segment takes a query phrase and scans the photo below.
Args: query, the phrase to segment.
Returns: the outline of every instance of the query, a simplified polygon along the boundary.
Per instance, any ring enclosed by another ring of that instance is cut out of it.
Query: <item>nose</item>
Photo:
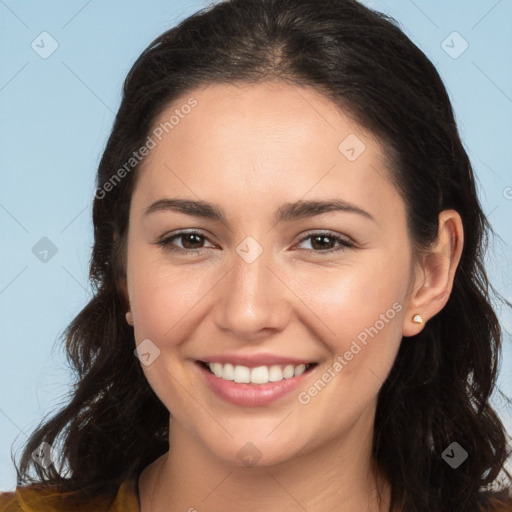
[[[218,328],[227,334],[241,341],[256,341],[283,330],[288,320],[291,307],[289,300],[291,293],[278,276],[279,272],[272,264],[266,250],[250,263],[234,252],[232,268],[215,289],[214,319]]]

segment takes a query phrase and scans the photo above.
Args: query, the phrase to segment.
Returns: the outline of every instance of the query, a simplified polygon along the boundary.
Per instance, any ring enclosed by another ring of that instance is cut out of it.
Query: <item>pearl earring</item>
[[[420,314],[416,314],[415,316],[414,314],[412,321],[415,323],[419,324],[423,324],[423,319],[421,315]]]

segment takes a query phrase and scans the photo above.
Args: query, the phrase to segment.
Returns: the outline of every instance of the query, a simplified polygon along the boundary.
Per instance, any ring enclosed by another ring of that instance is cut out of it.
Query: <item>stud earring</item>
[[[415,316],[414,314],[412,321],[415,323],[419,324],[423,324],[423,319],[421,315],[420,314],[416,314]]]

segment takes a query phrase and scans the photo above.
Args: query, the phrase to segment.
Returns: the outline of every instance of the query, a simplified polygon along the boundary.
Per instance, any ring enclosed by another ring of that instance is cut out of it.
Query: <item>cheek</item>
[[[341,429],[348,428],[360,419],[371,405],[376,403],[377,396],[393,365],[402,339],[403,302],[407,281],[401,274],[382,273],[378,268],[369,266],[360,272],[339,272],[332,274],[331,279],[318,282],[315,288],[309,288],[309,304],[312,310],[317,311],[322,323],[317,319],[318,332],[328,333],[321,338],[323,345],[329,349],[330,356],[320,367],[315,379],[299,390],[298,401],[307,413],[305,420],[313,431],[320,420],[325,436],[336,436]],[[320,323],[329,328],[320,327]]]
[[[336,335],[340,340],[355,336],[366,327],[370,327],[378,321],[381,315],[385,315],[386,319],[397,320],[396,309],[402,309],[408,287],[409,277],[406,271],[400,270],[408,267],[405,262],[392,268],[388,265],[381,262],[384,258],[380,256],[369,258],[365,262],[345,268],[337,269],[322,277],[320,269],[317,279],[307,278],[308,285],[304,288],[307,292],[307,299],[313,310],[318,311],[319,316]],[[402,308],[391,308],[396,301],[400,304]]]
[[[392,367],[401,342],[404,310],[409,280],[407,261],[396,261],[391,265],[387,263],[388,259],[382,255],[374,254],[363,263],[342,269],[338,269],[319,279],[308,279],[307,303],[318,316],[317,325],[324,324],[321,328],[323,344],[327,346],[332,356],[325,364],[325,369],[336,373],[338,386],[342,386],[347,392],[354,393],[356,388],[360,394],[372,395],[377,392]],[[335,369],[331,367],[337,360],[338,364]]]
[[[127,272],[128,290],[135,326],[135,337],[138,341],[147,338],[157,340],[159,345],[165,341],[166,346],[179,342],[180,338],[177,334],[182,330],[193,310],[207,289],[205,281],[206,275],[204,271],[199,275],[197,267],[184,265],[172,268],[169,264],[164,261],[165,257],[154,252],[134,247],[128,254],[128,265]]]
[[[198,324],[198,320],[194,314],[194,308],[204,293],[205,279],[198,279],[197,269],[193,271],[191,267],[184,266],[171,269],[169,264],[162,263],[161,256],[155,256],[155,251],[150,251],[134,246],[128,254],[127,279],[129,297],[134,320],[134,335],[138,345],[148,338],[161,351],[150,365],[142,365],[142,369],[152,389],[169,411],[187,417],[179,411],[191,411],[191,405],[188,394],[183,394],[183,386],[178,383],[186,383],[187,369],[183,364],[183,356],[181,348],[188,346],[183,343]]]

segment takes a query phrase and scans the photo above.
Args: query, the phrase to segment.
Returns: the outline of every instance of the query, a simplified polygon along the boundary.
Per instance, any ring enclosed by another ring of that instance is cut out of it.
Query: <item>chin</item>
[[[226,439],[221,443],[214,439],[210,439],[206,441],[206,445],[213,455],[227,464],[239,467],[248,467],[252,468],[263,467],[269,467],[285,463],[305,453],[304,446],[300,445],[297,438],[289,438],[283,430],[284,438],[277,436],[272,439],[273,435],[267,437],[266,430],[266,429],[257,435],[249,435],[245,436],[239,432],[237,436],[233,438]],[[293,444],[290,443],[290,439],[293,439]]]

